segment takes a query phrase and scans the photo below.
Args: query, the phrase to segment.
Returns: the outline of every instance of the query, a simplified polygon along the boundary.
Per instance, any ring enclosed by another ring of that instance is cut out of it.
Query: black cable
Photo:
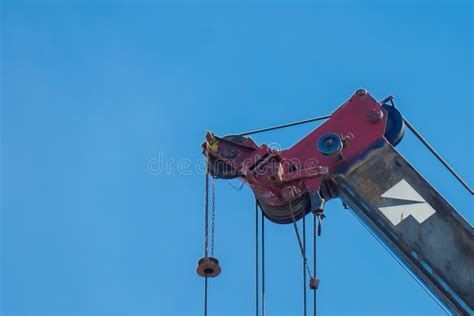
[[[305,254],[305,250],[301,239],[296,221],[295,217],[292,210],[292,205],[291,201],[289,202],[290,214],[294,229],[297,239],[297,240],[303,260],[306,267],[307,260]],[[308,274],[310,274],[309,272],[308,270]]]
[[[208,282],[208,278],[206,275],[205,279],[205,283],[204,296],[204,316],[207,316],[207,296]]]
[[[205,215],[205,229],[204,248],[204,257],[207,257],[208,255],[208,214],[209,210],[208,206],[209,202],[208,200],[209,179],[208,174],[206,171],[205,178],[205,211],[204,209]]]
[[[307,299],[306,280],[306,263],[304,258],[306,258],[306,224],[305,217],[307,216],[303,216],[303,222],[302,220],[303,230],[303,251],[304,255],[303,262],[303,298],[304,296],[303,302],[304,306],[303,310],[304,312],[304,316],[308,315],[307,314]]]
[[[315,279],[317,275],[316,268],[316,240],[317,228],[317,224],[316,220],[317,216],[316,213],[313,213],[313,267],[314,275]],[[313,289],[313,315],[316,316],[316,289]]]
[[[258,241],[259,243],[258,224],[258,212],[259,214],[258,206],[258,202],[256,199],[255,204],[255,212],[256,210],[255,217],[255,263],[256,267],[255,274],[255,287],[256,315],[257,316],[259,315],[259,252]]]
[[[439,154],[435,150],[413,126],[404,118],[403,119],[405,124],[414,134],[430,151],[448,170],[468,191],[470,194],[474,195],[474,191],[469,186]],[[242,133],[236,135],[241,136],[245,136],[264,132],[284,128],[289,127],[321,120],[327,119],[331,117],[331,115],[326,115],[305,120],[284,124],[272,127],[249,131]],[[394,106],[393,96],[389,96],[380,103],[383,104],[389,102]]]
[[[425,146],[448,170],[467,190],[471,195],[474,195],[474,193],[473,189],[469,187],[469,186],[454,170],[436,151],[420,133],[408,122],[406,118],[403,118],[405,124],[413,133]]]
[[[264,225],[265,217],[262,209],[261,220],[261,248],[262,254],[261,252],[262,262],[262,285],[261,287],[262,291],[261,296],[261,300],[262,316],[265,316],[265,246],[265,234]]]
[[[272,127],[249,131],[242,133],[236,135],[240,136],[245,136],[273,130],[284,128],[307,123],[313,122],[315,121],[327,119],[331,117],[331,115],[327,115],[325,116],[317,117],[305,120],[289,123]]]
[[[208,197],[209,179],[208,174],[206,171],[205,178],[205,233],[204,252],[204,256],[207,257],[208,255],[208,211],[209,213],[208,204]],[[207,300],[208,282],[208,278],[206,275],[205,279],[204,298],[204,316],[207,316]]]

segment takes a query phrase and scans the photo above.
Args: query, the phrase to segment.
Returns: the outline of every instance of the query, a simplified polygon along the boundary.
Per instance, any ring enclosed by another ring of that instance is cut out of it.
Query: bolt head
[[[383,117],[383,112],[379,109],[372,109],[367,115],[367,119],[372,122],[375,122],[381,120]]]

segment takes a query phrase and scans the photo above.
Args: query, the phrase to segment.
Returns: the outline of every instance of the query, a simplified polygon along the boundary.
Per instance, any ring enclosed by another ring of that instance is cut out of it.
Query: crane
[[[208,131],[202,149],[207,159],[208,172],[213,179],[229,179],[238,178],[250,187],[266,219],[277,224],[293,224],[306,263],[305,253],[295,223],[311,213],[321,220],[324,216],[324,207],[327,200],[338,198],[359,218],[426,287],[456,315],[474,315],[474,229],[394,147],[402,140],[406,127],[413,131],[472,195],[473,191],[399,112],[391,96],[379,102],[364,89],[359,89],[331,115],[296,123],[303,123],[323,119],[327,120],[288,149],[277,150],[265,144],[258,145],[248,135],[274,128],[221,137]],[[205,256],[199,260],[197,271],[201,276],[208,277],[217,276],[220,272],[219,261],[213,256],[208,256],[206,247]],[[319,280],[310,274],[310,288],[317,289]],[[276,128],[291,126],[296,124],[287,124]]]

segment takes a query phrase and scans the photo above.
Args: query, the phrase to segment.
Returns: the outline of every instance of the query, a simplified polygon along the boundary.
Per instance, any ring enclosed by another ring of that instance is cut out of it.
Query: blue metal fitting
[[[336,155],[342,150],[343,146],[342,140],[340,136],[338,134],[332,133],[322,135],[319,140],[317,145],[318,149],[323,155],[328,156],[332,156]]]

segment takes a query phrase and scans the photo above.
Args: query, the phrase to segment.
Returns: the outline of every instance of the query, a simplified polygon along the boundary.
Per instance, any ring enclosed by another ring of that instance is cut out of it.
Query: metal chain
[[[212,193],[211,216],[211,256],[214,256],[214,249],[215,241],[214,243],[215,229],[215,184],[216,178],[214,177],[212,177]]]

